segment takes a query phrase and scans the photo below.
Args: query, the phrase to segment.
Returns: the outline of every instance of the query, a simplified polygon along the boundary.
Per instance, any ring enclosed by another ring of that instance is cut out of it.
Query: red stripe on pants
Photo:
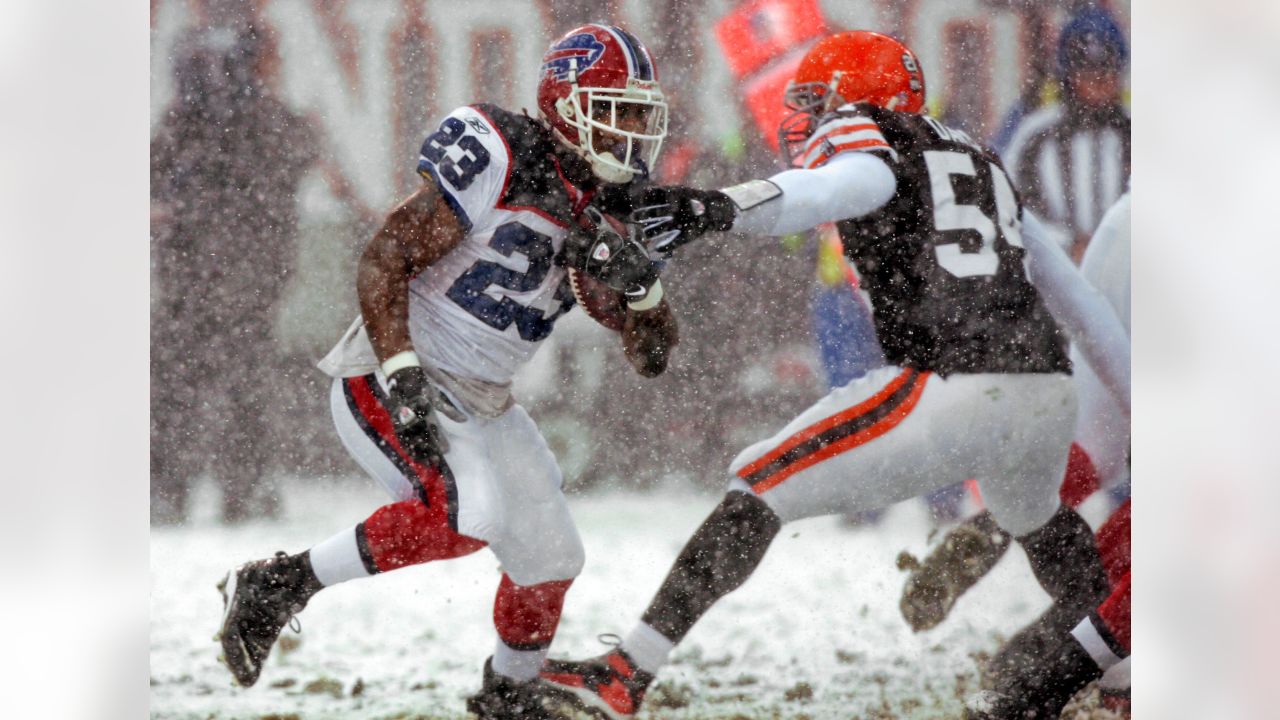
[[[789,437],[772,450],[738,471],[738,477],[745,479],[779,459],[788,452],[826,431],[853,420],[862,415],[870,412],[890,398],[911,376],[912,370],[905,369],[885,386],[871,397],[851,407],[843,409],[833,415],[816,422]]]
[[[383,572],[435,560],[449,559],[466,555],[485,547],[487,543],[455,532],[449,527],[444,513],[433,511],[416,498],[386,505],[378,509],[362,524],[370,553],[378,570]]]
[[[370,383],[370,376],[359,378],[350,378],[346,380],[352,399],[356,401],[356,410],[378,437],[392,449],[412,474],[411,480],[417,480],[417,484],[426,492],[426,501],[443,512],[448,499],[444,491],[444,480],[439,470],[430,465],[423,465],[411,458],[401,445],[394,429],[390,412],[379,400]]]
[[[415,480],[425,492],[429,504],[444,513],[447,504],[447,498],[441,473],[435,467],[420,464],[413,460],[403,448],[395,435],[391,418],[388,409],[379,401],[367,376],[345,380],[358,411],[370,428],[378,435],[379,439],[392,448],[405,465],[412,471],[413,475],[409,480]]]
[[[371,429],[397,453],[414,475],[410,480],[415,480],[422,489],[429,504],[413,499],[390,504],[378,509],[362,525],[370,554],[378,570],[382,572],[420,563],[463,556],[485,547],[487,543],[455,532],[448,524],[448,500],[443,477],[437,468],[417,463],[404,451],[395,435],[389,411],[379,401],[367,376],[345,380],[358,411]]]
[[[776,486],[798,472],[878,438],[896,427],[912,412],[920,398],[931,373],[926,371],[916,375],[908,395],[886,415],[871,425],[817,450],[794,460],[771,475],[752,484],[752,491],[758,495]],[[830,417],[792,436],[781,446],[764,457],[780,458],[785,454],[784,448],[790,449],[844,422],[853,422],[861,415],[871,412],[890,399],[908,379],[912,371],[906,370],[875,396],[851,409]],[[738,476],[744,479],[766,464],[762,459],[739,471]]]
[[[500,639],[508,646],[520,650],[533,650],[549,647],[559,622],[565,596],[573,580],[552,581],[529,586],[516,585],[504,572],[495,600],[493,616],[494,624]]]

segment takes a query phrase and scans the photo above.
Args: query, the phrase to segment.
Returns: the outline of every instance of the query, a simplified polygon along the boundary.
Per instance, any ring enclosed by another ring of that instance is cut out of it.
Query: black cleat
[[[1091,682],[1101,677],[1102,673],[1090,656],[1070,634],[1055,631],[1054,626],[1043,617],[1018,633],[999,650],[988,666],[990,688],[968,699],[966,720],[1042,720],[1058,718],[1074,695]]]
[[[618,647],[603,655],[584,661],[548,660],[544,663],[541,676],[558,694],[570,698],[583,709],[598,717],[617,720],[633,717],[638,711],[647,689],[654,679],[654,675],[637,667],[626,653]]]
[[[492,668],[492,656],[484,664],[483,684],[481,690],[468,698],[466,704],[467,710],[481,720],[554,720],[556,716],[547,709],[546,684],[537,679],[521,682],[494,672]]]
[[[214,639],[221,643],[223,660],[240,686],[249,687],[256,682],[271,649],[284,626],[291,623],[310,598],[321,586],[311,569],[308,554],[291,556],[279,551],[274,558],[247,563],[229,572],[218,585],[224,601],[224,613],[221,627]]]

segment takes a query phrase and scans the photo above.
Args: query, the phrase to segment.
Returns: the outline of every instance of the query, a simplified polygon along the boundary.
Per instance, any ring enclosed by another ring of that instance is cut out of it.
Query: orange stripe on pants
[[[924,389],[929,372],[915,374],[913,387],[898,406],[872,425],[796,459],[765,478],[752,483],[753,490],[758,494],[769,490],[796,473],[841,453],[880,437],[902,422],[915,407]],[[791,450],[831,429],[847,423],[853,423],[860,417],[874,411],[895,395],[915,372],[909,369],[901,374],[868,400],[806,428],[790,437],[777,448],[738,472],[739,477],[745,480],[754,473],[774,462]]]

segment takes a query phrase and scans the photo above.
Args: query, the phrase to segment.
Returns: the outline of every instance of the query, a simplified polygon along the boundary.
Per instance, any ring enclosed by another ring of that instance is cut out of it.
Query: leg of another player
[[[899,604],[904,617],[916,633],[927,630],[941,623],[947,616],[960,596],[973,586],[996,565],[1012,542],[1012,536],[997,525],[990,512],[985,510],[951,529],[941,544],[921,562],[905,553],[899,556],[899,567],[910,572]],[[1067,467],[1059,494],[1062,502],[1073,507],[1098,488],[1097,473],[1087,453],[1074,442],[1070,449]],[[1099,548],[1104,546],[1099,538]]]
[[[1130,574],[1125,574],[1107,599],[1068,632],[1056,627],[1044,617],[1016,635],[1001,648],[991,663],[992,689],[978,694],[969,700],[967,717],[971,720],[1013,720],[1027,717],[1056,718],[1075,694],[1130,654]]]
[[[1041,708],[1035,717],[1057,717],[1046,713],[1049,707],[1061,708],[1080,687],[1101,674],[1077,646],[1064,640],[1065,635],[1108,595],[1108,580],[1092,533],[1086,522],[1072,509],[1062,505],[1043,526],[1017,536],[1036,578],[1053,601],[1051,607],[1030,626],[1017,634],[993,659],[989,668],[1001,691],[998,700],[975,718],[1022,718],[1021,711],[1009,711],[1008,707]]]
[[[548,660],[542,676],[559,688],[613,718],[629,717],[638,710],[645,692],[677,644],[716,601],[741,586],[756,569],[782,525],[780,518],[756,494],[731,490],[686,543],[640,621],[617,648],[603,656],[583,662]]]
[[[756,495],[740,491],[731,491],[696,531],[682,550],[669,573],[642,617],[642,622],[675,644],[679,643],[703,614],[719,599],[741,586],[755,570],[782,525],[778,516]]]
[[[1106,572],[1091,527],[1073,510],[1063,505],[1044,526],[1016,538],[1026,553],[1030,566],[1037,580],[1053,601],[1053,605],[1046,614],[1063,627],[1070,628],[1106,597],[1110,589]]]

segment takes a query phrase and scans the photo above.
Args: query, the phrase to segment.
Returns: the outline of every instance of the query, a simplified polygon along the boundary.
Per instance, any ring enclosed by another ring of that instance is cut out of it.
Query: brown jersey
[[[1027,275],[1020,231],[1022,206],[997,156],[962,133],[924,115],[888,111],[871,104],[846,105],[822,120],[805,154],[805,166],[815,168],[840,151],[863,151],[884,154],[897,178],[897,193],[883,208],[869,215],[837,223],[846,254],[855,265],[871,298],[878,338],[890,363],[941,373],[1028,373],[1071,372],[1063,336]]]

